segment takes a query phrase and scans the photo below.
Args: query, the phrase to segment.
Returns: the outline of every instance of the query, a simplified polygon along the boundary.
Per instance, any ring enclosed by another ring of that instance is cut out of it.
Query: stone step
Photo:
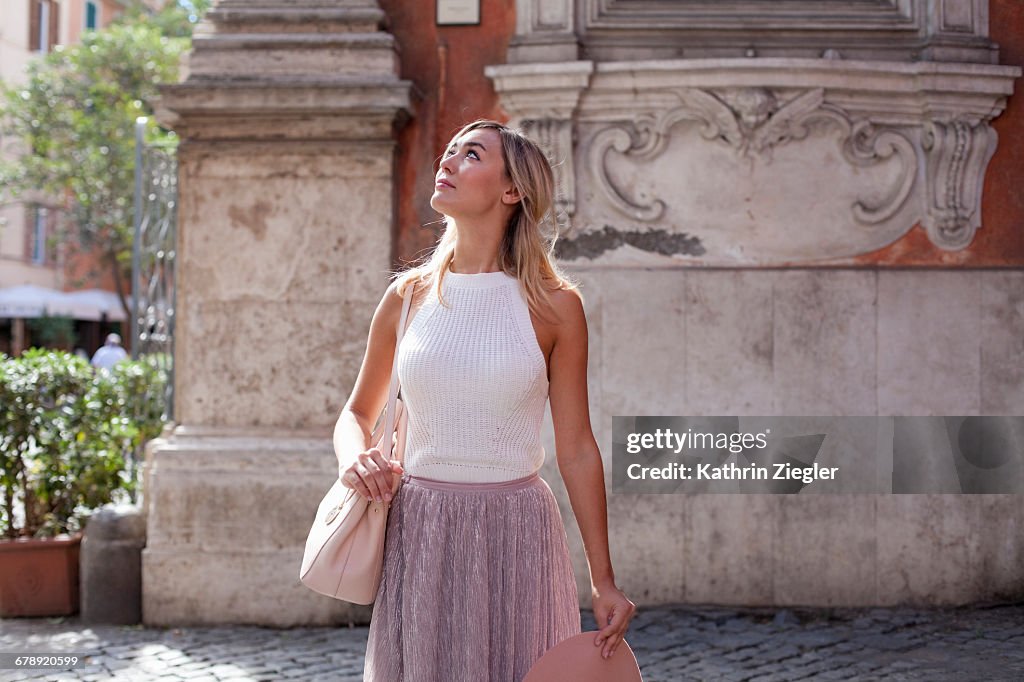
[[[362,7],[338,7],[333,3],[331,6],[317,7],[234,8],[214,7],[206,13],[204,22],[196,27],[196,36],[211,30],[220,33],[244,32],[255,33],[307,32],[314,33],[367,33],[376,31],[388,22],[385,13],[378,8]]]

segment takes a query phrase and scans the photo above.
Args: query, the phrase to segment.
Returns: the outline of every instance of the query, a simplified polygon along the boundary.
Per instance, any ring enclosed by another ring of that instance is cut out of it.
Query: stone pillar
[[[129,625],[139,623],[141,614],[141,552],[146,543],[145,518],[138,507],[130,504],[108,504],[89,517],[81,544],[80,571],[81,620],[85,623],[124,624]]]
[[[175,428],[150,444],[145,472],[148,543],[143,555],[143,622],[148,625],[231,622],[282,625],[366,621],[370,607],[348,605],[307,590],[297,579],[304,542],[320,498],[331,485],[337,468],[331,442],[332,427],[351,389],[362,358],[372,313],[386,286],[392,251],[395,132],[408,116],[411,83],[399,80],[395,38],[381,29],[386,16],[373,0],[326,3],[314,0],[220,0],[197,28],[180,83],[161,88],[156,118],[179,134],[179,225],[175,351]]]

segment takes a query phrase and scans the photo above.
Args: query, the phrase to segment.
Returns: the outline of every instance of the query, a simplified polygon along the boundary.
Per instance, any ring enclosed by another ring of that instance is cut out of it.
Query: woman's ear
[[[502,202],[508,205],[513,205],[519,202],[522,198],[519,191],[514,184],[510,184],[506,189],[502,196]]]

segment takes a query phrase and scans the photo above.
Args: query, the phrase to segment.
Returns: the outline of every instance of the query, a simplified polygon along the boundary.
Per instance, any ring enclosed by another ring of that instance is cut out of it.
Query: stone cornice
[[[915,63],[786,58],[737,58],[733,59],[657,60],[597,63],[589,61],[495,65],[485,66],[485,74],[492,79],[502,98],[503,107],[514,117],[533,118],[541,108],[560,110],[575,106],[584,91],[586,100],[578,112],[582,117],[607,117],[636,111],[636,92],[649,92],[653,98],[660,91],[690,87],[703,88],[726,87],[827,88],[830,100],[853,112],[877,113],[891,122],[913,122],[922,116],[951,115],[991,119],[1003,112],[1006,96],[1012,94],[1014,80],[1022,74],[1019,66],[966,63],[922,62]]]
[[[393,141],[391,125],[411,115],[411,97],[415,95],[412,82],[400,80],[396,41],[392,35],[379,29],[387,19],[375,2],[344,3],[303,0],[225,0],[209,11],[196,29],[191,51],[182,57],[182,82],[160,87],[160,96],[154,99],[157,120],[192,140],[232,140],[377,139]]]
[[[219,32],[245,31],[249,32],[266,31],[278,33],[284,31],[307,30],[310,25],[321,31],[343,30],[348,31],[375,31],[386,19],[385,13],[377,7],[337,7],[334,3],[324,7],[254,7],[249,5],[233,7],[223,3],[211,9],[204,15],[208,23],[201,30],[198,26],[195,35],[209,34],[211,26],[216,26]]]
[[[593,63],[588,61],[572,61],[557,63],[540,63],[489,65],[484,68],[485,75],[493,80],[496,90],[502,98],[502,105],[512,118],[571,118],[577,107],[580,94],[589,84],[594,68]],[[538,112],[549,112],[543,116],[538,116]]]
[[[396,80],[390,83],[370,80],[336,79],[317,81],[241,82],[224,79],[194,79],[189,82],[163,86],[160,96],[152,98],[156,120],[183,136],[199,139],[291,139],[314,138],[361,139],[365,137],[392,140],[392,123],[409,117],[410,101],[415,94],[412,82]],[[291,122],[285,127],[278,124],[284,116]]]

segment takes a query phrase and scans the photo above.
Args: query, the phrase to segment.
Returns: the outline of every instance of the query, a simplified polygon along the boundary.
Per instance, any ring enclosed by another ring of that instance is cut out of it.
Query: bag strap
[[[387,452],[384,457],[390,460],[393,453],[393,436],[395,425],[395,418],[396,404],[399,387],[397,368],[399,347],[406,328],[407,319],[412,299],[413,286],[410,282],[403,298],[403,306],[398,329],[392,367],[388,403],[386,407],[384,430],[384,439],[387,444]]]

